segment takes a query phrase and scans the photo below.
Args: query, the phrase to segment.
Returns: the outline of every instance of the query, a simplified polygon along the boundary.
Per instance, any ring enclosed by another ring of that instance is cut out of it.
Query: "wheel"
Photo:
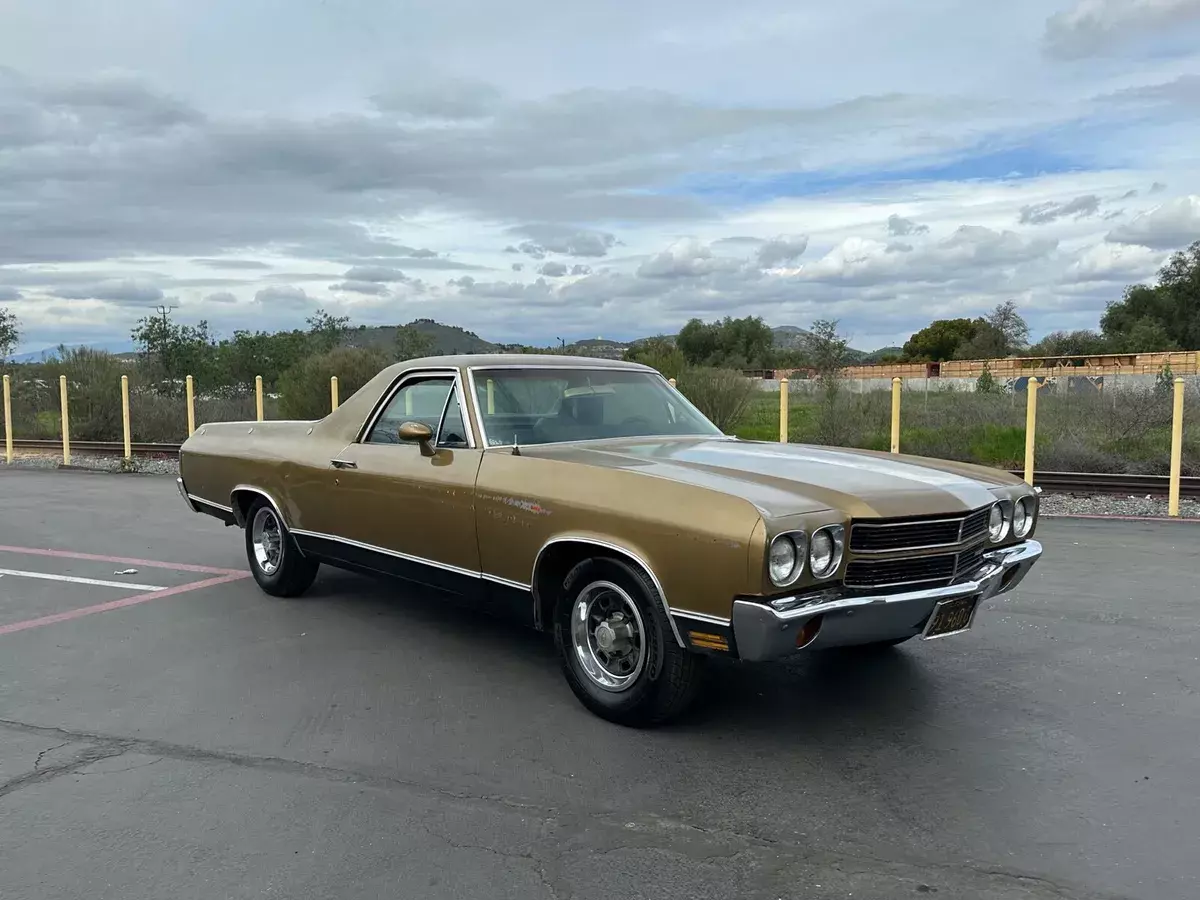
[[[245,531],[246,550],[252,574],[262,590],[274,596],[291,597],[301,595],[314,582],[320,564],[302,555],[272,506],[264,499],[257,499],[248,510]]]
[[[563,672],[572,691],[585,707],[602,718],[623,725],[644,727],[663,723],[685,711],[699,689],[703,660],[678,645],[654,584],[644,573],[620,560],[603,557],[582,561],[566,576],[555,612],[555,639]]]

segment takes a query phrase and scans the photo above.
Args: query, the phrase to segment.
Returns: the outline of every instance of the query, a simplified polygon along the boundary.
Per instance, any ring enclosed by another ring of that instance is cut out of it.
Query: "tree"
[[[1049,333],[1029,349],[1029,355],[1037,357],[1072,356],[1081,356],[1092,355],[1109,352],[1109,341],[1098,332],[1086,329],[1081,329],[1069,332],[1061,330]]]
[[[687,366],[687,361],[682,351],[666,337],[660,335],[640,341],[626,350],[622,357],[627,361],[634,362],[652,367],[665,377],[679,379]]]
[[[846,433],[846,422],[839,410],[839,402],[844,376],[844,369],[848,361],[848,340],[837,333],[838,320],[816,320],[812,325],[805,341],[810,362],[815,370],[818,393],[818,409],[817,424],[818,440],[825,444],[839,444],[844,441]]]
[[[1200,241],[1196,241],[1185,250],[1176,252],[1159,271],[1157,284],[1153,286],[1139,284],[1127,287],[1121,300],[1109,303],[1101,319],[1101,331],[1120,352],[1143,352],[1200,347]]]
[[[279,377],[281,414],[289,418],[306,419],[320,419],[331,412],[330,380],[332,376],[337,375],[340,396],[343,401],[358,390],[387,365],[388,361],[384,353],[376,349],[338,347],[328,352],[304,357]]]
[[[954,359],[987,359],[1007,357],[1026,350],[1028,346],[1029,327],[1017,311],[1015,302],[1010,300],[998,305],[986,316],[972,320],[975,327],[973,335],[959,346],[954,355]]]
[[[182,391],[182,382],[189,374],[207,382],[212,371],[214,343],[205,320],[194,326],[172,322],[168,311],[164,309],[160,315],[144,317],[137,322],[130,335],[139,349],[142,363],[150,371],[152,380],[158,384],[159,389],[171,392]]]
[[[1004,355],[1020,352],[1028,348],[1029,326],[1017,311],[1015,301],[1010,300],[996,306],[984,321],[1002,335],[1006,350]]]
[[[394,346],[397,357],[401,360],[413,359],[431,355],[435,347],[435,342],[433,336],[422,331],[411,324],[397,327]]]
[[[312,339],[313,352],[320,353],[326,353],[341,345],[348,333],[350,320],[348,316],[336,317],[328,313],[323,309],[318,309],[314,315],[307,318],[306,322],[309,326],[309,334]]]
[[[774,334],[760,317],[745,317],[737,320],[727,316],[722,320],[706,324],[696,317],[688,321],[676,338],[676,345],[690,365],[738,368],[770,368],[773,363]]]
[[[20,335],[18,319],[7,307],[0,307],[0,362],[5,361],[18,344]]]
[[[976,392],[983,394],[999,393],[1000,389],[998,383],[992,374],[987,363],[985,362],[981,373],[977,379],[976,384]]]
[[[965,318],[935,320],[929,325],[913,334],[905,343],[902,351],[905,359],[911,361],[922,361],[939,362],[953,359],[960,346],[974,338],[978,328],[978,321]]]

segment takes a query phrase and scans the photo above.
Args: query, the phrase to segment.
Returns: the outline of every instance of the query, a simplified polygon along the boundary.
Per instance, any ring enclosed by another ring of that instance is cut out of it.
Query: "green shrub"
[[[349,397],[391,362],[380,350],[345,347],[340,347],[329,352],[307,358],[288,369],[280,378],[280,411],[283,417],[291,419],[318,419],[328,415],[331,410],[330,382],[332,376],[337,375],[339,384],[339,399],[343,400]]]
[[[725,433],[733,433],[746,414],[759,390],[756,382],[736,370],[704,367],[691,367],[684,370],[678,378],[677,387],[700,411]]]

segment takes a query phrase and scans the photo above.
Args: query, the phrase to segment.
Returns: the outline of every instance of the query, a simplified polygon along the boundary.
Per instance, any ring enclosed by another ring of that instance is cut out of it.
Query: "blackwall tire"
[[[304,593],[314,581],[320,564],[302,555],[274,507],[264,498],[254,500],[247,512],[244,533],[247,557],[252,574],[261,589],[272,596],[295,597]]]
[[[693,702],[701,685],[703,659],[678,645],[654,583],[642,570],[619,559],[599,556],[577,564],[564,579],[554,618],[555,641],[563,673],[573,693],[587,709],[606,720],[631,727],[649,727],[665,723],[681,715]]]

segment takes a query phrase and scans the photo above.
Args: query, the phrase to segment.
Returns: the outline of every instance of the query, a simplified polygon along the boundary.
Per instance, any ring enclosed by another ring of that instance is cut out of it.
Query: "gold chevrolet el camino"
[[[264,592],[295,597],[311,585],[320,564],[406,579],[553,633],[567,683],[586,708],[612,721],[639,726],[662,722],[681,712],[695,694],[707,654],[749,661],[773,660],[835,647],[888,645],[955,634],[972,627],[980,602],[1016,587],[1042,553],[1034,534],[1039,496],[1024,482],[1005,472],[967,464],[867,451],[748,441],[724,435],[656,371],[636,364],[559,356],[473,355],[411,360],[385,368],[330,415],[315,421],[205,423],[182,445],[179,487],[188,507],[242,528],[250,570]]]

